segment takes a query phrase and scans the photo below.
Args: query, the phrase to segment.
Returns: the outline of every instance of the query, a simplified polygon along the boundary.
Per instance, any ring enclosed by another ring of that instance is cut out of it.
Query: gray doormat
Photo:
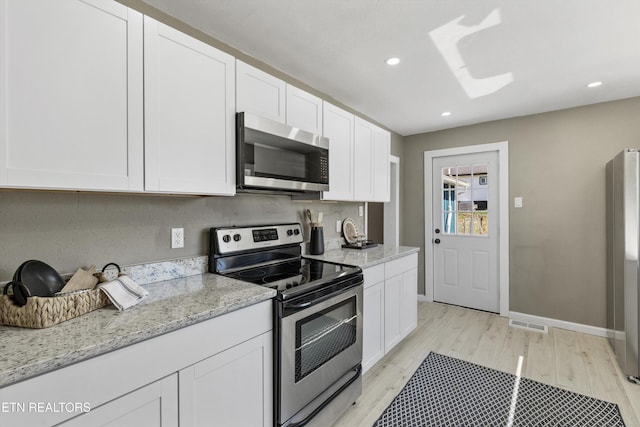
[[[408,382],[375,423],[373,427],[432,426],[595,426],[624,426],[618,405],[523,378],[519,380],[515,411],[509,419],[517,376],[432,352],[426,358]]]

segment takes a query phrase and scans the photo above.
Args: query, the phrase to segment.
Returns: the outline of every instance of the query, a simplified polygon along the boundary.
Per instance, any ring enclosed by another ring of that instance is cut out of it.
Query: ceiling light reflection
[[[509,72],[485,78],[473,78],[458,47],[460,40],[473,34],[501,24],[500,8],[496,8],[491,12],[478,25],[467,25],[461,24],[465,16],[463,15],[429,32],[429,35],[452,72],[466,93],[468,97],[472,99],[488,95],[498,91],[514,81],[513,73]]]

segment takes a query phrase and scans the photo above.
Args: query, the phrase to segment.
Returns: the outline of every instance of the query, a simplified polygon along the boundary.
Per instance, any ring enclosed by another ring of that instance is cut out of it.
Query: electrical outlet
[[[342,229],[342,224],[341,220],[337,220],[336,223],[336,231],[337,233],[341,233]]]
[[[359,211],[359,215],[360,217],[364,216],[364,207],[362,206],[360,206],[358,207]]]
[[[517,208],[522,208],[523,206],[523,198],[521,197],[515,197],[514,200],[514,207]]]
[[[171,247],[172,249],[179,248],[184,248],[184,228],[172,228],[171,231]]]

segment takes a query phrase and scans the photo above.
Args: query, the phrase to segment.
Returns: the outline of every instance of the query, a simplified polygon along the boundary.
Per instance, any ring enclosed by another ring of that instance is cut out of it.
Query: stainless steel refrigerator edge
[[[640,299],[639,290],[640,284],[640,154],[638,149],[626,149],[616,156],[606,165],[607,189],[607,324],[609,340],[613,348],[622,371],[630,381],[640,384],[640,361],[638,352],[640,335],[640,318],[638,314]]]

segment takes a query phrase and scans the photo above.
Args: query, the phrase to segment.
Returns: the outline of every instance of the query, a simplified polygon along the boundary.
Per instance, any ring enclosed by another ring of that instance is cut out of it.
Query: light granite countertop
[[[149,296],[137,305],[121,312],[111,305],[46,329],[34,329],[0,326],[0,387],[4,386],[84,360],[242,308],[273,298],[276,294],[275,290],[205,272],[206,268],[206,256],[122,268],[126,273],[149,291]],[[418,252],[420,248],[401,246],[379,245],[375,247],[361,250],[336,248],[327,250],[321,255],[305,255],[306,257],[366,268]]]
[[[251,305],[273,298],[276,292],[272,289],[222,277],[214,274],[204,273],[144,285],[150,295],[137,305],[121,312],[111,305],[46,329],[30,329],[0,326],[0,387],[4,386],[132,344],[157,336]]]
[[[342,248],[326,250],[324,254],[320,255],[305,255],[306,257],[326,261],[357,266],[363,268],[370,267],[415,253],[419,252],[419,248],[415,247],[388,245],[379,245],[374,247],[363,249],[348,249]]]

